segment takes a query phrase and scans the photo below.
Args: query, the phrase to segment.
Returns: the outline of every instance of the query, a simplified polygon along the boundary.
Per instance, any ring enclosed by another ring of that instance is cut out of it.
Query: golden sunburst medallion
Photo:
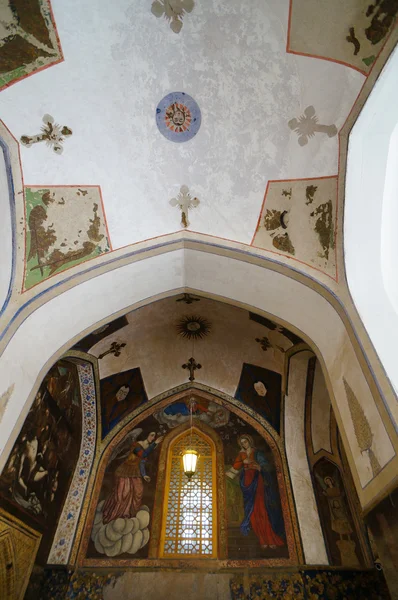
[[[177,324],[177,330],[180,335],[185,338],[190,339],[198,340],[203,338],[209,334],[211,327],[210,322],[203,318],[199,316],[188,316],[180,319]]]

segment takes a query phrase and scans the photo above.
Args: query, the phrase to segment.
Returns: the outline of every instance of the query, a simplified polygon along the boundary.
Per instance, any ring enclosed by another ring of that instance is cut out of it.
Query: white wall
[[[389,59],[374,87],[349,137],[344,220],[344,242],[347,277],[350,290],[357,309],[396,392],[398,392],[398,366],[396,344],[398,337],[398,282],[396,229],[398,212],[398,48]],[[398,400],[389,408],[398,427]]]
[[[316,502],[308,463],[305,436],[305,403],[308,360],[313,355],[309,352],[301,352],[291,358],[290,362],[288,384],[288,393],[285,398],[285,438],[286,452],[292,484],[306,564],[329,564]]]

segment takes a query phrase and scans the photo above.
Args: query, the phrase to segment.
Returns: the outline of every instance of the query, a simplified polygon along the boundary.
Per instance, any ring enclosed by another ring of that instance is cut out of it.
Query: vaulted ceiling
[[[40,71],[4,89],[0,99],[2,120],[18,140],[40,133],[43,116],[50,114],[59,125],[73,131],[64,137],[62,157],[43,143],[20,147],[25,186],[100,186],[109,235],[107,251],[180,230],[180,212],[168,204],[184,184],[200,203],[189,215],[190,230],[256,246],[306,264],[336,278],[335,242],[339,138],[337,134],[346,120],[376,56],[384,44],[384,36],[375,45],[368,30],[372,21],[361,1],[339,2],[332,16],[328,2],[277,1],[177,0],[145,1],[119,0],[113,3],[52,2],[54,25],[50,21],[48,2],[37,0],[52,36],[44,43],[30,22],[21,18],[25,11],[20,2],[13,2],[13,12],[3,9],[3,61],[6,65],[10,34],[14,35],[14,44],[25,37],[38,54],[43,66],[56,64]],[[201,113],[201,124],[195,136],[187,142],[180,132],[171,142],[157,127],[156,110],[163,97],[174,92],[184,92],[192,97]],[[355,25],[359,55],[355,43],[346,39]],[[11,14],[19,23],[19,30],[11,24]],[[330,178],[301,183],[297,179]],[[61,43],[57,53],[56,30]],[[266,206],[261,209],[267,189]],[[32,14],[34,24],[40,16]]]
[[[41,378],[56,358],[83,336],[149,301],[182,292],[196,292],[258,312],[295,331],[318,352],[337,403],[347,410],[341,375],[351,374],[374,422],[385,421],[388,432],[395,426],[389,416],[396,413],[396,398],[350,297],[345,278],[343,238],[344,191],[348,134],[398,38],[395,26],[398,1],[365,3],[361,0],[135,0],[104,2],[48,0],[9,0],[0,6],[0,184],[3,219],[0,224],[1,275],[0,280],[0,373],[9,405],[0,424],[1,451],[11,444]],[[368,489],[369,502],[374,490]]]

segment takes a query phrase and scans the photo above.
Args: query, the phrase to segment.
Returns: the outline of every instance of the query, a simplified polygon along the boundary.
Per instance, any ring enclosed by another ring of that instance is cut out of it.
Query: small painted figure
[[[156,432],[151,432],[144,441],[134,441],[131,446],[128,456],[117,468],[115,472],[115,484],[110,495],[105,502],[103,508],[103,523],[105,524],[119,518],[133,518],[141,507],[144,490],[143,481],[150,482],[150,477],[146,474],[146,470],[145,466],[149,455],[156,449],[163,439],[163,435],[156,438]]]
[[[244,434],[237,439],[240,447],[240,451],[233,465],[225,475],[233,480],[239,473],[241,490],[243,495],[244,507],[244,518],[240,526],[241,532],[246,536],[252,528],[256,535],[262,548],[269,548],[274,549],[285,545],[284,539],[285,535],[284,526],[278,495],[272,476],[273,467],[267,459],[264,453],[255,448],[251,435]]]

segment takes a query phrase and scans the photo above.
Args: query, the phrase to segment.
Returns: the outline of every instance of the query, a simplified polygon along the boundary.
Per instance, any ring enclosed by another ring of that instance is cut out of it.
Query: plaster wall
[[[396,354],[395,341],[398,335],[398,281],[396,265],[395,232],[397,197],[396,130],[398,122],[398,104],[393,100],[398,95],[398,51],[396,49],[385,66],[351,132],[349,141],[345,197],[344,231],[346,268],[349,287],[357,309],[396,392],[398,391],[398,372],[396,366]],[[389,408],[394,419],[398,425],[398,402],[396,398]]]
[[[187,600],[223,600],[230,597],[230,586],[231,574],[189,573],[173,573],[161,572],[153,573],[149,572],[145,573],[126,572],[117,579],[115,584],[111,583],[103,587],[103,600],[117,600],[121,598],[128,600],[147,600],[151,598],[163,597],[169,600],[179,600],[183,598]]]
[[[322,448],[332,453],[330,434],[331,408],[331,403],[322,371],[319,361],[317,361],[315,367],[313,389],[311,407],[311,435],[314,455]]]
[[[285,439],[286,451],[297,512],[305,559],[306,564],[329,564],[314,494],[312,482],[308,464],[304,430],[305,426],[305,407],[306,385],[308,361],[313,354],[309,352],[301,352],[290,359],[288,386],[288,393],[285,397]]]

